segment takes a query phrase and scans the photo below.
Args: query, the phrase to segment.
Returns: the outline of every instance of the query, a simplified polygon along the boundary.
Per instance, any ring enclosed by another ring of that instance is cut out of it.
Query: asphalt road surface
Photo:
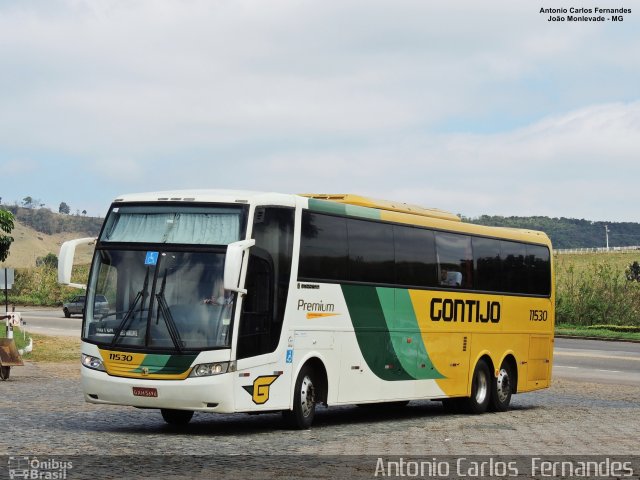
[[[48,335],[59,336],[65,336],[80,337],[82,319],[81,315],[74,315],[69,318],[65,318],[61,307],[57,309],[49,309],[34,307],[16,307],[16,312],[22,313],[22,320],[27,323],[24,328],[29,332]]]
[[[593,340],[556,338],[555,342],[553,375],[557,378],[565,378],[580,381],[614,384],[633,385],[640,386],[640,343]]]

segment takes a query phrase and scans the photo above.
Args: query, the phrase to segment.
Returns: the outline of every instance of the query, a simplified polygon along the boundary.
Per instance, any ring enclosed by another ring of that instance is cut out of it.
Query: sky
[[[550,22],[540,7],[595,7],[591,0],[439,0],[93,0],[0,0],[0,195],[3,203],[14,203],[30,196],[56,211],[63,200],[75,211],[102,217],[113,199],[124,193],[192,188],[234,189],[284,192],[351,193],[443,209],[470,217],[482,215],[530,215],[640,222],[640,2],[636,0],[602,0],[597,6],[632,8],[622,22]]]

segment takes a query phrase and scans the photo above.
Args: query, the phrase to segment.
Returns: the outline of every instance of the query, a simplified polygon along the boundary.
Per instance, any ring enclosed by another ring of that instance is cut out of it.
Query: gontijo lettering
[[[430,306],[430,317],[432,321],[463,322],[498,323],[500,320],[501,306],[499,301],[487,301],[483,303],[477,300],[469,300],[432,298]]]

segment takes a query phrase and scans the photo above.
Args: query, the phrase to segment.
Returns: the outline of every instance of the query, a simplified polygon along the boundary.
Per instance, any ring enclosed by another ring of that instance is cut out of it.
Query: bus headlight
[[[100,371],[106,371],[103,364],[102,360],[99,358],[84,354],[81,355],[81,361],[82,365],[88,368]]]
[[[218,362],[214,363],[199,364],[194,366],[189,376],[192,377],[200,377],[216,375],[223,374],[229,372],[234,371],[235,362]]]

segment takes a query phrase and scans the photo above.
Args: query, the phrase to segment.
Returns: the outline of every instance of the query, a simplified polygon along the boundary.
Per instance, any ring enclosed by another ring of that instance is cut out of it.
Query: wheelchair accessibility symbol
[[[148,251],[146,254],[145,261],[145,265],[155,265],[157,264],[159,252]]]

